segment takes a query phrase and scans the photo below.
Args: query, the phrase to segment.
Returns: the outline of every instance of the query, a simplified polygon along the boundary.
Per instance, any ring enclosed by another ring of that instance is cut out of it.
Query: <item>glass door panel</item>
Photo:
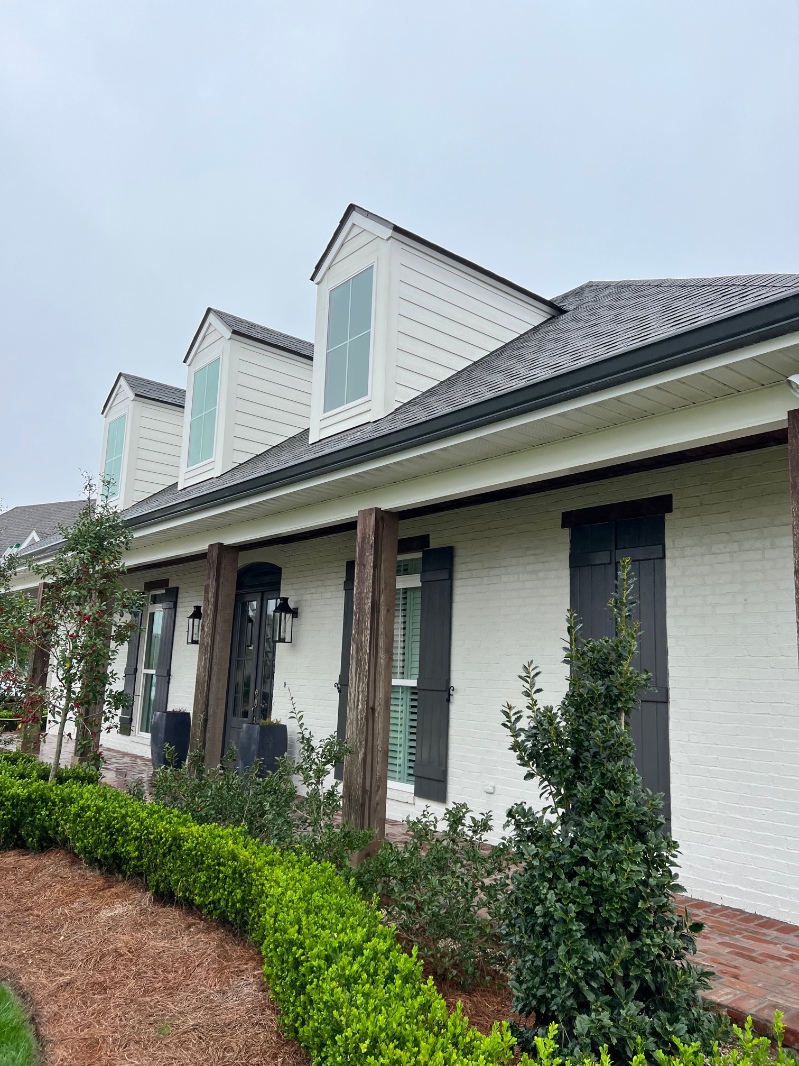
[[[248,718],[252,708],[256,685],[257,645],[259,634],[260,612],[260,597],[254,596],[238,601],[234,633],[233,688],[230,712],[231,717],[243,720]]]
[[[142,673],[142,693],[140,706],[139,727],[139,732],[149,734],[151,730],[157,679],[155,672],[157,666],[160,648],[163,618],[163,610],[159,607],[155,608],[151,607],[148,617]]]
[[[275,648],[273,628],[274,618],[274,610],[277,604],[277,598],[267,599],[265,595],[262,604],[263,617],[260,660],[258,666],[257,705],[255,709],[255,720],[265,720],[271,716],[274,682],[275,658]]]

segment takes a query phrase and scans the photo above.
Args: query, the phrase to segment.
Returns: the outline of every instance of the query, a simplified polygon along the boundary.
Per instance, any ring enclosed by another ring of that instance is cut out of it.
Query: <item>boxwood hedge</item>
[[[420,963],[401,949],[392,930],[381,923],[378,911],[358,897],[330,865],[266,847],[236,829],[194,823],[189,817],[156,804],[146,804],[112,788],[68,779],[62,784],[45,782],[33,766],[26,776],[24,760],[10,764],[0,756],[0,848],[24,847],[33,850],[64,846],[89,863],[126,876],[141,878],[160,898],[185,900],[213,919],[223,921],[254,940],[263,953],[265,977],[281,1010],[285,1032],[325,1066],[397,1066],[414,1063],[435,1066],[485,1065],[509,1062],[515,1045],[505,1022],[486,1037],[470,1026],[459,1008],[450,1015],[432,980],[424,981]]]

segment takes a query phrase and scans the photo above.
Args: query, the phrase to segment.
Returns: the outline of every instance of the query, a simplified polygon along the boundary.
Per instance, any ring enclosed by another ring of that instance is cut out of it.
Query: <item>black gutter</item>
[[[237,486],[223,487],[185,501],[180,501],[128,518],[128,526],[134,528],[176,515],[200,511],[215,503],[248,497],[258,492],[294,483],[351,466],[362,460],[384,457],[403,450],[492,424],[631,381],[643,376],[687,365],[726,351],[731,351],[799,330],[799,294],[795,294],[703,326],[500,395],[305,461],[286,468],[256,476]]]

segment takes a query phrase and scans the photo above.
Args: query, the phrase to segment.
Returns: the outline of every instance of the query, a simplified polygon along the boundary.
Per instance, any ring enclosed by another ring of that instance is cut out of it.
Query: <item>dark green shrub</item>
[[[510,854],[506,841],[489,850],[484,839],[491,829],[491,815],[471,816],[467,804],[455,804],[444,813],[442,832],[435,817],[427,807],[418,818],[407,819],[409,841],[401,843],[385,842],[377,853],[359,866],[354,881],[367,898],[378,895],[386,922],[392,924],[405,942],[417,945],[420,956],[428,961],[435,976],[451,978],[466,986],[477,980],[488,980],[505,962],[492,916],[498,900],[506,889]]]
[[[0,752],[0,774],[21,779],[27,779],[48,780],[51,772],[51,764],[39,762],[34,756],[18,752]],[[55,779],[60,785],[69,781],[86,784],[97,784],[100,779],[100,771],[93,767],[78,766],[73,768],[62,767],[57,770]]]
[[[520,803],[508,811],[518,863],[503,913],[503,937],[511,962],[515,1012],[534,1017],[540,1037],[556,1021],[564,1053],[574,1057],[597,1053],[606,1044],[614,1061],[624,1062],[640,1048],[647,1054],[672,1047],[672,1037],[708,1045],[719,1020],[703,1008],[699,990],[709,989],[708,972],[691,966],[687,957],[696,950],[695,934],[703,927],[675,909],[673,894],[681,890],[676,878],[677,843],[663,831],[662,798],[644,789],[632,760],[634,747],[627,725],[649,677],[633,668],[638,630],[631,613],[629,560],[624,560],[612,602],[617,634],[612,638],[581,641],[575,616],[568,619],[569,646],[565,658],[570,670],[568,692],[557,709],[539,704],[538,672],[528,663],[521,677],[529,715],[524,723],[522,713],[508,705],[503,712],[514,750],[529,779],[537,781],[546,804],[540,812]],[[533,1047],[533,1030],[519,1029],[521,1046]]]
[[[360,831],[338,821],[341,805],[340,785],[331,779],[333,768],[350,749],[334,735],[317,743],[304,725],[302,715],[295,711],[291,716],[297,725],[298,760],[282,759],[274,772],[258,777],[258,764],[239,774],[236,768],[236,753],[233,748],[224,756],[220,765],[211,769],[205,769],[202,751],[192,753],[185,767],[164,766],[155,772],[152,779],[152,795],[155,802],[190,815],[197,823],[238,826],[263,843],[307,854],[316,860],[332,862],[340,871],[348,871],[350,854],[364,848],[371,838],[371,831]],[[299,778],[304,791],[300,792],[294,777]]]

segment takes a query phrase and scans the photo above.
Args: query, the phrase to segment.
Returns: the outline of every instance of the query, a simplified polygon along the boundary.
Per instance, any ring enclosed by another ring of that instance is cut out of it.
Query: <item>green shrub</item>
[[[418,818],[407,819],[409,841],[401,843],[385,842],[377,853],[357,867],[355,883],[367,898],[378,895],[385,921],[395,926],[402,940],[417,945],[420,955],[429,962],[434,975],[454,979],[466,987],[478,979],[486,980],[503,966],[504,958],[493,920],[497,902],[506,889],[511,850],[506,841],[488,850],[485,839],[491,828],[491,815],[471,816],[467,804],[455,804],[444,813],[442,832],[435,817],[427,807]]]
[[[470,1027],[459,1010],[450,1015],[432,980],[424,982],[420,961],[401,950],[394,931],[382,924],[377,910],[358,897],[330,864],[260,844],[240,829],[197,824],[188,816],[155,803],[145,804],[110,787],[69,783],[62,785],[0,773],[0,848],[67,846],[87,862],[126,876],[143,878],[156,895],[187,901],[212,919],[223,921],[252,938],[262,949],[265,975],[281,1010],[285,1031],[325,1066],[408,1066],[419,1063],[441,1066],[489,1066],[511,1060],[513,1039],[505,1025],[486,1037]]]
[[[0,773],[5,775],[22,779],[34,778],[38,780],[48,780],[51,770],[51,764],[40,762],[33,756],[19,752],[2,752],[0,756]],[[93,767],[79,766],[74,768],[62,767],[57,770],[56,777],[56,783],[63,784],[69,781],[86,784],[98,784],[100,779],[100,771]]]
[[[337,820],[341,807],[340,783],[332,780],[333,769],[350,749],[334,735],[317,743],[304,725],[302,715],[295,710],[291,716],[297,727],[298,760],[280,759],[274,772],[259,776],[259,763],[240,774],[236,769],[236,749],[230,749],[217,767],[206,770],[202,752],[192,752],[185,767],[163,766],[152,775],[152,795],[155,802],[190,815],[197,823],[238,826],[258,840],[282,849],[306,854],[319,861],[332,862],[340,872],[349,871],[349,855],[364,848],[372,837],[371,830],[359,830]],[[293,779],[298,776],[305,791],[301,794]],[[138,798],[143,798],[143,789],[135,791]]]
[[[617,631],[613,638],[581,641],[575,616],[568,617],[569,645],[565,659],[570,669],[568,690],[558,709],[538,703],[537,672],[529,663],[521,676],[529,717],[507,705],[504,713],[515,753],[528,779],[537,781],[546,805],[541,812],[519,803],[508,811],[518,863],[503,913],[503,938],[512,963],[513,1008],[523,1016],[535,1015],[538,1037],[545,1037],[550,1023],[557,1022],[564,1055],[596,1055],[605,1044],[613,1062],[624,1062],[640,1048],[646,1055],[672,1047],[673,1037],[707,1046],[718,1029],[718,1016],[703,1008],[700,991],[709,988],[709,972],[691,966],[687,957],[696,951],[695,935],[703,927],[675,909],[677,843],[663,831],[662,798],[644,789],[633,761],[634,744],[629,731],[630,714],[650,680],[632,666],[636,655],[638,626],[633,622],[628,559],[623,561],[612,605]],[[520,1045],[533,1048],[535,1031],[519,1028]]]

